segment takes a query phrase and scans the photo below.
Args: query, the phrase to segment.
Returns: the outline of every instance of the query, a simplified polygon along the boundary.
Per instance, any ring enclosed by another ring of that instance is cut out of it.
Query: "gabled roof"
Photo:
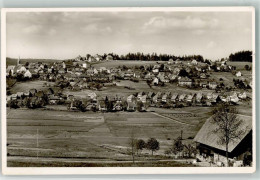
[[[194,140],[195,141],[211,147],[225,151],[225,145],[222,145],[218,143],[219,138],[218,135],[219,134],[213,133],[217,126],[217,125],[212,122],[212,117],[206,120],[206,121],[195,137]],[[243,122],[239,130],[245,130],[245,132],[241,138],[241,140],[237,140],[233,142],[230,142],[228,148],[229,152],[232,152],[242,140],[252,129],[252,116],[238,115],[238,119],[242,120]]]

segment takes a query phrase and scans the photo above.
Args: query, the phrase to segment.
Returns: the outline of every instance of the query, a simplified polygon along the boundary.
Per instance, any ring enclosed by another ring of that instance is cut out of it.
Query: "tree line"
[[[230,54],[229,59],[230,61],[241,62],[252,62],[252,51],[240,51],[233,54],[233,53]]]
[[[203,62],[204,60],[203,56],[201,55],[192,55],[176,56],[168,54],[167,54],[147,53],[147,54],[139,52],[135,53],[132,53],[130,52],[124,55],[119,55],[115,53],[113,53],[103,54],[102,57],[104,60],[109,55],[113,57],[113,60],[132,60],[149,61],[167,61],[170,59],[176,60],[178,59],[184,61],[189,61],[194,59],[200,62]]]

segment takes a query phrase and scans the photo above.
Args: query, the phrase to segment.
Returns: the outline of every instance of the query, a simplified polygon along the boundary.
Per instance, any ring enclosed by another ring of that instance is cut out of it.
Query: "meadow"
[[[104,67],[109,68],[121,66],[122,67],[124,65],[128,67],[133,67],[137,65],[137,66],[146,65],[154,65],[158,63],[156,62],[161,63],[166,63],[168,62],[158,61],[145,61],[135,60],[137,61],[129,60],[109,60],[111,61],[106,61],[91,63],[92,66],[96,68]]]
[[[18,82],[15,83],[10,90],[11,90],[11,93],[14,94],[18,92],[27,92],[31,89],[44,90],[50,88],[46,86],[44,86],[44,83],[46,83],[46,81],[34,80],[34,81]],[[49,82],[47,82],[51,85],[55,83]]]
[[[192,119],[187,120],[187,116],[178,116],[178,110],[174,111],[163,112],[158,109],[153,109],[153,113],[149,112],[142,113],[138,112],[97,113],[87,112],[84,113],[80,112],[54,111],[46,110],[8,109],[7,114],[7,142],[8,156],[12,165],[19,165],[19,159],[38,158],[38,161],[34,160],[39,163],[43,162],[47,159],[51,158],[53,162],[58,162],[62,159],[66,160],[74,160],[79,159],[89,162],[94,162],[131,161],[131,157],[128,153],[130,137],[134,134],[135,138],[147,140],[152,137],[156,138],[160,143],[160,150],[154,153],[154,157],[150,156],[151,152],[147,150],[142,151],[143,156],[138,157],[137,160],[147,160],[155,158],[158,156],[164,156],[164,151],[170,147],[173,140],[180,136],[181,130],[183,130],[183,135],[184,143],[192,143],[192,139],[195,135],[206,119],[210,116],[208,108],[198,113],[191,109],[187,109],[183,108],[181,112],[191,114]],[[17,162],[11,157],[18,157]]]

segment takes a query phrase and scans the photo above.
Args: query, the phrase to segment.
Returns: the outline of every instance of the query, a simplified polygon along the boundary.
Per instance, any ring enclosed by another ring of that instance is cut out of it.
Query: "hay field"
[[[185,125],[165,117],[160,116],[159,110],[157,115],[150,112],[143,113],[135,112],[131,113],[125,112],[110,113],[74,112],[58,111],[42,110],[8,109],[7,124],[7,147],[8,157],[14,162],[15,156],[19,159],[38,158],[39,163],[51,157],[54,164],[62,159],[62,161],[79,159],[90,162],[95,161],[99,161],[103,162],[110,161],[131,161],[131,157],[127,153],[129,140],[133,132],[135,137],[146,140],[152,137],[156,138],[160,143],[160,150],[155,153],[155,155],[164,155],[164,150],[168,148],[171,144],[173,139],[179,137],[181,129],[183,132],[183,138],[186,139],[190,137],[194,137],[200,127],[198,120],[191,125]],[[197,114],[197,119],[201,119],[202,122],[208,118]],[[147,149],[142,152],[147,155],[151,153]],[[190,142],[189,138],[183,142]],[[144,156],[138,159],[144,159]],[[38,148],[37,145],[37,137],[38,139]]]

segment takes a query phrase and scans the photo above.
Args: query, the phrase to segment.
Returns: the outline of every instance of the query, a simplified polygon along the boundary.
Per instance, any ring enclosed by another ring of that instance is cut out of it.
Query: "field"
[[[227,64],[228,65],[236,66],[236,69],[239,70],[244,70],[245,68],[244,69],[245,65],[250,65],[248,66],[252,67],[252,63],[250,62],[234,62],[228,61]]]
[[[125,60],[115,60],[111,61],[105,61],[94,63],[91,65],[96,68],[104,67],[109,68],[121,66],[122,67],[124,65],[128,67],[133,67],[137,65],[137,66],[146,65],[153,65],[157,64],[158,61],[141,61],[137,60],[139,61]],[[159,62],[162,63],[167,63],[165,62]]]
[[[44,83],[47,81],[41,81],[35,80],[37,81],[32,81],[20,82],[16,82],[15,84],[11,89],[11,93],[14,94],[18,92],[27,92],[31,89],[35,89],[40,90],[48,89],[50,87],[44,87]],[[53,84],[51,83],[49,82],[49,84]]]
[[[164,151],[172,145],[173,140],[180,136],[183,130],[182,136],[184,144],[194,143],[192,140],[206,120],[211,116],[212,107],[188,107],[177,109],[148,108],[146,112],[116,112],[112,113],[90,112],[71,112],[67,111],[65,106],[61,105],[58,106],[50,105],[45,108],[36,110],[24,109],[7,109],[7,140],[8,166],[90,166],[160,166],[182,166],[183,164],[175,161],[171,158],[165,158]],[[137,93],[142,91],[147,92],[151,91],[155,92],[190,93],[196,93],[199,91],[205,93],[215,91],[206,89],[190,89],[172,84],[168,83],[163,87],[157,86],[149,87],[145,81],[134,82],[126,80],[121,81],[115,81],[117,86],[109,87],[103,87],[100,91],[86,90],[77,91],[67,90],[62,91],[65,94],[71,94],[79,98],[85,98],[90,92],[94,92],[99,96],[114,96],[116,95],[126,97],[131,94]],[[132,158],[129,154],[129,142],[132,135],[136,138],[142,139],[146,141],[150,138],[156,138],[160,143],[160,150],[155,152],[151,157],[151,152],[147,150],[143,150],[140,155],[136,158],[137,164],[131,164]],[[17,82],[11,89],[11,93],[24,92],[28,91],[33,88],[40,90],[48,88],[43,86],[45,81],[29,81],[27,82]],[[106,61],[92,64],[96,68],[104,66],[108,68],[126,65],[128,67],[137,65],[154,64],[158,62],[138,61]],[[223,78],[226,85],[233,85],[233,78],[238,78],[230,73],[222,72],[211,72],[210,77],[216,79]],[[249,100],[240,103],[237,107],[240,114],[248,115],[252,115],[252,102]],[[243,75],[241,78],[245,78],[249,79],[251,76],[251,71],[244,71],[244,63],[231,62],[239,66]],[[184,166],[190,166],[188,163]],[[133,88],[129,89],[125,86]]]
[[[47,63],[51,63],[56,62],[61,60],[53,59],[20,59],[20,63],[23,64],[27,63],[25,62],[34,63],[40,62]],[[6,60],[6,64],[7,66],[10,65],[16,65],[17,63],[18,56],[17,58],[8,58],[7,56]]]
[[[145,140],[152,137],[156,138],[160,143],[160,150],[154,153],[156,156],[150,156],[151,152],[145,150],[141,153],[144,154],[136,159],[141,162],[164,156],[164,150],[170,147],[173,139],[177,138],[183,129],[183,135],[184,143],[191,143],[191,140],[195,135],[204,122],[210,115],[210,108],[205,108],[198,113],[194,108],[190,108],[179,110],[162,110],[156,109],[150,109],[154,112],[141,113],[137,112],[129,113],[125,112],[111,113],[97,113],[85,112],[87,113],[62,111],[38,110],[8,109],[7,123],[8,163],[9,166],[14,166],[29,159],[33,159],[36,164],[48,161],[61,165],[59,162],[68,163],[75,160],[91,163],[109,162],[108,163],[120,161],[131,162],[131,157],[128,153],[130,136],[131,137],[133,133],[136,138],[141,138]],[[37,137],[38,139],[38,148],[37,145]]]

